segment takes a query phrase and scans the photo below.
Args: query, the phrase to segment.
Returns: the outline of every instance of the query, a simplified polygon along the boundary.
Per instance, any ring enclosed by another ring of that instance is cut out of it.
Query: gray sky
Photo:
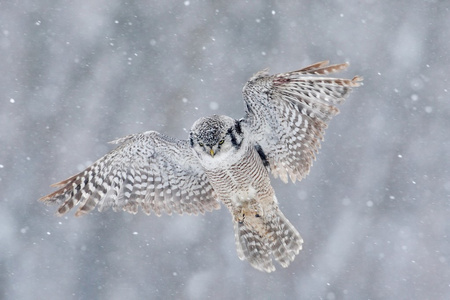
[[[145,1],[127,3],[122,1],[4,1],[0,3],[0,70],[0,209],[0,293],[7,299],[219,299],[450,299],[450,206],[449,145],[450,111],[449,97],[450,3],[446,1],[300,1],[288,4],[275,1],[248,2],[216,1]],[[200,117],[213,114],[226,114],[236,118],[243,116],[242,87],[252,74],[269,66],[271,73],[291,71],[321,60],[329,60],[333,63],[350,62],[350,68],[342,76],[364,75],[364,85],[353,92],[329,126],[321,150],[309,176],[300,183],[284,185],[280,180],[272,180],[282,210],[305,239],[304,248],[289,267],[269,274],[259,272],[237,258],[230,213],[224,208],[204,216],[151,216],[97,211],[81,218],[69,214],[61,219],[55,216],[56,207],[48,207],[38,202],[38,198],[52,191],[49,185],[80,171],[113,148],[107,141],[129,134],[153,130],[184,139],[193,122]]]

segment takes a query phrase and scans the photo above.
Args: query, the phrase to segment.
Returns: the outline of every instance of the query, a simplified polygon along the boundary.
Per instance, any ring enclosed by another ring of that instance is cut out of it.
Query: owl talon
[[[235,210],[233,216],[234,214],[234,217],[235,221],[239,223],[239,224],[243,224],[245,220],[245,213],[242,207]]]
[[[238,221],[240,223],[238,224],[243,224],[245,220],[245,213],[242,213],[241,219],[240,217]]]

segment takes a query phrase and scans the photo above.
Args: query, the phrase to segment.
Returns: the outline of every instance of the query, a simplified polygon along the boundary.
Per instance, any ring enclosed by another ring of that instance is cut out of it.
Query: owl
[[[59,205],[58,214],[63,215],[77,205],[76,217],[85,214],[97,207],[100,211],[111,206],[114,211],[121,210],[136,214],[140,208],[146,214],[197,214],[219,209],[222,203],[231,213],[238,256],[241,260],[246,260],[256,269],[267,272],[275,271],[274,260],[285,268],[291,263],[302,248],[303,241],[299,233],[279,208],[278,201],[271,183],[269,173],[285,182],[300,180],[308,174],[330,119],[338,113],[337,105],[342,103],[353,87],[359,86],[363,78],[356,76],[351,79],[330,78],[326,75],[345,69],[349,64],[328,65],[326,60],[298,70],[270,76],[266,70],[260,71],[250,78],[242,90],[246,108],[245,115],[241,120],[219,115],[201,118],[194,123],[186,140],[177,140],[154,131],[126,136],[113,142],[119,146],[79,173],[54,185],[58,190],[39,199],[46,203]]]

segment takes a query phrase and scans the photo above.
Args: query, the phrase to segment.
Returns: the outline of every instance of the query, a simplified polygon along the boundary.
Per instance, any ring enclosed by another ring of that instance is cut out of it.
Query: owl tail
[[[272,262],[272,257],[279,262],[282,267],[286,267],[291,263],[302,248],[303,240],[298,232],[279,209],[277,207],[273,213],[268,214],[264,217],[258,217],[256,221],[261,221],[260,227],[253,219],[250,223],[247,219],[242,222],[234,221],[235,237],[238,256],[242,260],[247,259],[252,266],[260,271],[271,272],[276,270]]]

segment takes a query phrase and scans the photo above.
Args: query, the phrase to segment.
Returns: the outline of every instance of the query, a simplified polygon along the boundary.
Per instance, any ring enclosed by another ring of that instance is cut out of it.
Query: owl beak
[[[213,149],[210,149],[210,154],[213,158],[215,153]]]

